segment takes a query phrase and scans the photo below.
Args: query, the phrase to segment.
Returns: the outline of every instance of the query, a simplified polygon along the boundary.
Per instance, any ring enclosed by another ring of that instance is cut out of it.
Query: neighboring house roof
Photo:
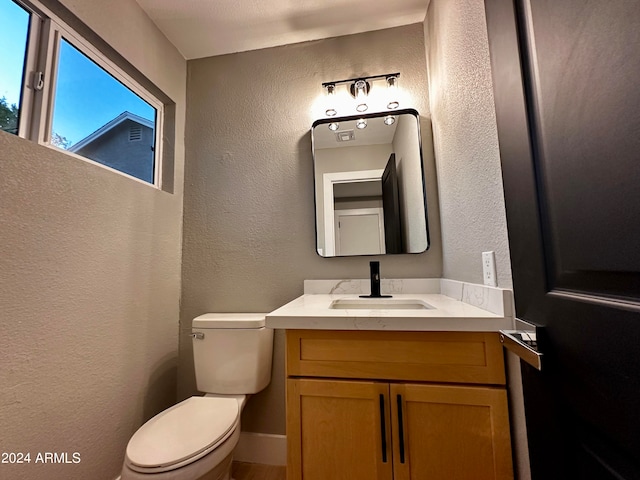
[[[92,142],[100,138],[108,132],[122,123],[127,120],[130,120],[152,129],[154,128],[154,122],[129,112],[125,111],[83,139],[69,147],[67,150],[75,153]]]

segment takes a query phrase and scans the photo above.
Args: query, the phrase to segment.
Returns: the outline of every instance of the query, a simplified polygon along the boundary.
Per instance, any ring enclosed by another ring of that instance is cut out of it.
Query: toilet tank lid
[[[253,329],[265,327],[265,313],[208,313],[197,317],[193,320],[192,327],[205,329],[209,328],[224,329]]]

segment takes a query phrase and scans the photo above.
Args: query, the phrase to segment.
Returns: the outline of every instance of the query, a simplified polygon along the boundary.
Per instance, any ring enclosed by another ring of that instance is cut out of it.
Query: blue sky
[[[29,14],[10,0],[0,0],[0,98],[5,97],[9,105],[14,104],[19,104],[20,87],[22,78],[23,65],[28,27]]]
[[[53,131],[66,138],[73,144],[81,140],[123,112],[128,111],[152,121],[155,121],[155,109],[118,81],[74,47],[64,38],[61,42],[53,117]],[[11,0],[0,0],[0,97],[5,96],[9,104],[19,103],[23,64],[28,26],[28,14]]]

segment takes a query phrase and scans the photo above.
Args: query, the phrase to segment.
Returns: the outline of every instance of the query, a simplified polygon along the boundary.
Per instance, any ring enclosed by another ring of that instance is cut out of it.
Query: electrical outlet
[[[492,286],[497,286],[497,280],[495,260],[495,254],[492,250],[488,252],[482,252],[483,277],[483,281],[485,285]]]

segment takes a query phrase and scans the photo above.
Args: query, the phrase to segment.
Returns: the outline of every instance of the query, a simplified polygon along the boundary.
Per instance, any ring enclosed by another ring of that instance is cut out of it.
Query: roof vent
[[[344,131],[336,132],[335,134],[337,142],[344,142],[351,141],[355,140],[355,134],[353,130],[348,130]]]
[[[141,125],[135,125],[130,127],[129,134],[129,141],[140,141],[142,137]]]

